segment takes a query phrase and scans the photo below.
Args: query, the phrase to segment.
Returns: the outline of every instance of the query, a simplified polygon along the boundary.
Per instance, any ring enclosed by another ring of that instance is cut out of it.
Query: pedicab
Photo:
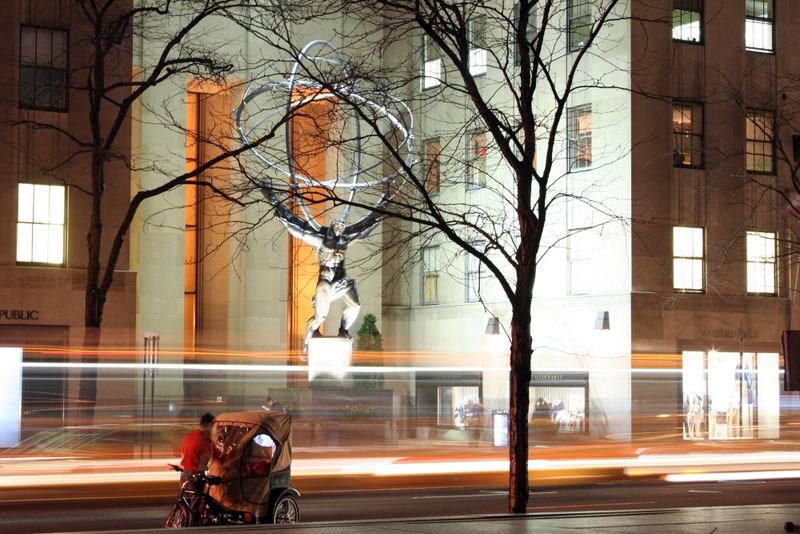
[[[291,487],[291,441],[292,417],[284,413],[259,411],[226,413],[220,414],[215,420],[211,430],[212,454],[208,472],[210,476],[218,477],[222,482],[209,487],[209,495],[225,507],[252,515],[254,522],[269,523],[295,523],[299,520],[298,491]]]
[[[182,485],[180,498],[165,522],[165,527],[173,527],[257,523],[295,523],[299,520],[298,491],[291,487],[291,417],[283,412],[247,412],[223,413],[216,418],[211,429],[212,453],[207,473],[195,473]],[[180,472],[180,466],[170,466]]]

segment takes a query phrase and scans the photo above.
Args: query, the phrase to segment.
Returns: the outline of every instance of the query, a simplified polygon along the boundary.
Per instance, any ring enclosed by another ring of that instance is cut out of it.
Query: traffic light
[[[783,331],[782,338],[782,345],[784,360],[784,391],[800,390],[800,330]]]

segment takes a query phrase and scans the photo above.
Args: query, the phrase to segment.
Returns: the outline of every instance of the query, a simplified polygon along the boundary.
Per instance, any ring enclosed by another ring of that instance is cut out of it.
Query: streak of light
[[[690,473],[670,474],[665,476],[665,480],[669,482],[707,482],[730,481],[768,480],[796,478],[800,478],[800,470],[784,470],[782,471],[760,471],[738,472],[698,473]]]

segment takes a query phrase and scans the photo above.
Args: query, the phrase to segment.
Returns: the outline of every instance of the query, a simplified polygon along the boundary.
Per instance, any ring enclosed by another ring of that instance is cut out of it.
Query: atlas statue
[[[307,351],[310,339],[319,335],[333,301],[342,300],[344,305],[338,335],[350,339],[350,329],[358,318],[360,305],[355,282],[345,272],[345,253],[353,241],[367,237],[378,224],[382,210],[401,186],[404,169],[416,163],[413,152],[413,117],[407,105],[383,91],[359,89],[350,79],[349,64],[331,43],[320,39],[307,44],[298,55],[288,78],[277,82],[251,83],[234,115],[240,141],[243,146],[260,137],[277,142],[279,138],[272,129],[275,121],[320,102],[334,103],[341,109],[349,108],[353,113],[348,122],[339,114],[336,119],[353,127],[337,146],[340,152],[336,159],[352,161],[352,168],[325,180],[305,175],[295,162],[291,121],[284,120],[283,148],[269,144],[252,146],[246,151],[260,169],[254,173],[258,187],[271,205],[275,216],[292,235],[315,248],[319,264],[319,275],[313,299],[314,315],[308,320],[302,348]],[[379,154],[368,154],[363,144],[373,136],[361,133],[361,117],[371,115],[374,127],[380,122],[382,138],[397,140],[394,152],[405,151],[405,165],[386,172],[389,161],[388,151],[381,145]],[[310,207],[309,191],[324,191],[331,204],[325,212],[331,224],[326,226],[317,219],[318,212]],[[321,75],[330,67],[336,81],[329,83],[303,77],[302,73]],[[355,205],[368,207],[365,213],[352,213]],[[367,201],[356,201],[356,196],[371,195]],[[282,161],[274,159],[282,153]]]

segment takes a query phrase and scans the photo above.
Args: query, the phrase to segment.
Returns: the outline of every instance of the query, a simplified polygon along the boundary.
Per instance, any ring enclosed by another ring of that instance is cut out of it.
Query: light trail
[[[530,460],[528,466],[532,476],[565,474],[562,478],[580,478],[592,476],[591,470],[618,470],[621,476],[662,475],[668,482],[684,482],[800,478],[800,452],[778,451],[769,453],[761,453],[643,456],[636,457]],[[148,460],[78,460],[60,459],[48,461],[17,458],[0,459],[0,488],[10,488],[104,484],[117,484],[122,480],[130,482],[178,482],[179,474],[167,468],[166,463],[179,463],[179,458],[164,458]],[[449,459],[433,461],[416,459],[408,456],[378,457],[298,458],[293,463],[292,472],[293,478],[352,476],[370,476],[377,477],[450,475],[487,473],[508,473],[508,461],[503,459]],[[752,470],[742,470],[743,465],[752,465]]]

